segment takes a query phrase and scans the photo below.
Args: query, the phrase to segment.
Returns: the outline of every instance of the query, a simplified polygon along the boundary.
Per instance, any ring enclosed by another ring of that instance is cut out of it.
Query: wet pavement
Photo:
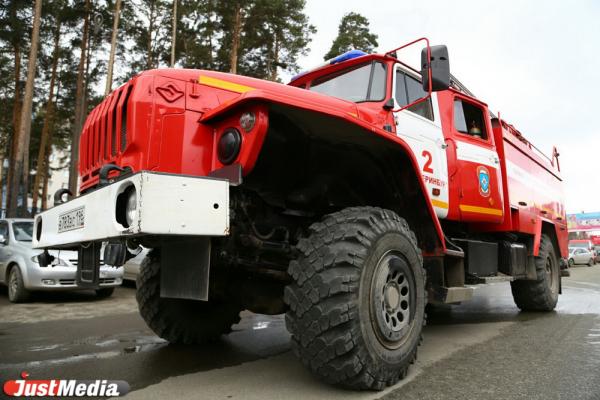
[[[556,311],[551,313],[521,313],[514,305],[507,283],[478,287],[473,301],[457,306],[437,307],[430,310],[424,342],[419,351],[419,359],[405,380],[384,392],[349,392],[322,384],[308,373],[289,351],[289,338],[282,316],[262,316],[244,312],[241,323],[219,342],[205,346],[170,346],[150,331],[138,315],[134,287],[119,287],[112,298],[99,300],[87,292],[37,294],[30,303],[14,305],[8,302],[5,288],[0,289],[0,381],[15,378],[24,370],[33,378],[115,379],[128,381],[133,391],[127,398],[254,399],[372,399],[376,398],[397,399],[600,399],[600,266],[574,268],[571,277],[563,279],[563,292]]]

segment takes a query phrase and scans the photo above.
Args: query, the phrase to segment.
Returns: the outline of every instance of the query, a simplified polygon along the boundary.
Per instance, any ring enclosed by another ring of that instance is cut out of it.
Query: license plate
[[[84,227],[85,217],[85,206],[83,206],[78,208],[64,213],[59,215],[58,222],[58,233],[79,229]]]

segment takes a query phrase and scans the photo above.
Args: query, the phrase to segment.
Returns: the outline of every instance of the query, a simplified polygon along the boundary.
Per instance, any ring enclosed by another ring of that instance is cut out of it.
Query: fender
[[[374,126],[360,119],[357,113],[342,110],[329,104],[331,98],[323,95],[307,92],[308,96],[292,96],[285,93],[276,93],[265,90],[256,89],[245,91],[235,98],[207,112],[200,118],[199,123],[209,123],[221,120],[234,113],[238,112],[257,103],[264,104],[274,104],[318,113],[341,120],[346,123],[354,125],[364,130],[365,135],[373,134],[398,146],[410,161],[415,175],[420,177],[418,163],[411,149],[406,142],[396,135]],[[430,201],[426,201],[426,206],[435,230],[437,242],[434,246],[435,250],[432,254],[426,253],[425,256],[432,255],[442,256],[446,250],[443,232],[438,218]],[[422,179],[418,179],[423,199],[429,199],[425,186]],[[328,102],[318,102],[319,97],[324,97]],[[306,92],[301,89],[294,88],[294,92]],[[257,147],[253,151],[259,152],[261,148]],[[250,172],[245,168],[244,173]],[[352,104],[347,102],[343,103]]]

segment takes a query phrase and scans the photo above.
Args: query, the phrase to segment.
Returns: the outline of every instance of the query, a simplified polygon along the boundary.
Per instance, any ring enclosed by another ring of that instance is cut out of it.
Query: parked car
[[[31,291],[77,290],[76,280],[77,258],[77,251],[56,250],[49,252],[55,259],[49,267],[41,267],[36,258],[42,252],[32,248],[33,219],[5,219],[0,221],[0,282],[8,287],[8,297],[11,302],[22,302],[27,300]],[[116,268],[102,265],[100,269],[100,289],[95,290],[98,297],[109,297],[113,292],[115,287],[122,284],[123,268]]]
[[[124,270],[123,280],[132,281],[135,283],[140,270],[140,267],[144,259],[150,250],[145,248],[141,252],[134,257],[128,260],[123,266]]]
[[[595,265],[595,255],[593,251],[586,248],[578,247],[569,247],[569,266],[571,267],[577,264],[586,264],[589,266]]]

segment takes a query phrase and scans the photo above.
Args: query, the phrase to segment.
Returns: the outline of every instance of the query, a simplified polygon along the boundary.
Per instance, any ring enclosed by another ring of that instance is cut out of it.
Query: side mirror
[[[4,235],[0,234],[0,245],[6,245],[8,242],[7,238]]]
[[[421,54],[421,70],[422,82],[424,91],[429,91],[429,68],[431,71],[432,91],[439,91],[448,89],[450,86],[450,76],[449,59],[447,47],[444,45],[438,45],[434,46],[430,46],[430,58],[428,61],[427,52],[427,47],[423,48]]]

